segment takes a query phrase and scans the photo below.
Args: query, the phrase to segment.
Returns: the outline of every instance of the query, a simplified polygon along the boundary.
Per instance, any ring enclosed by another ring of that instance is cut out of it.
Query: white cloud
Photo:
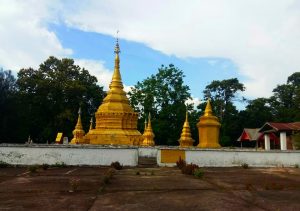
[[[102,86],[104,86],[104,90],[108,90],[110,82],[111,81],[113,72],[108,69],[104,66],[104,62],[100,61],[93,60],[87,59],[75,59],[75,64],[80,65],[78,66],[83,67],[89,71],[91,75],[97,76],[96,77],[97,79],[99,84]]]
[[[48,21],[55,22],[56,13],[59,6],[58,1],[46,2],[48,1],[36,1],[30,0],[26,1],[10,0],[1,0],[0,5],[0,65],[5,69],[11,69],[16,71],[23,67],[28,67],[30,66],[35,68],[44,61],[51,55],[59,57],[69,55],[73,52],[69,49],[64,49],[55,34],[47,29],[47,25]],[[55,8],[52,4],[56,4]]]
[[[300,52],[300,6],[299,1],[289,0],[280,0],[276,1],[270,0],[250,0],[246,1],[234,0],[220,0],[170,1],[161,1],[157,0],[149,1],[132,0],[128,1],[119,1],[115,0],[105,1],[90,0],[89,3],[78,3],[80,8],[76,13],[65,10],[64,17],[66,23],[80,29],[113,35],[116,33],[116,29],[120,30],[120,37],[130,40],[142,42],[151,47],[167,54],[173,54],[180,57],[221,57],[231,59],[237,66],[241,74],[247,78],[244,82],[247,88],[246,94],[251,97],[266,96],[270,95],[273,88],[279,83],[284,83],[289,75],[300,70],[300,62],[299,58]]]
[[[121,1],[115,0],[103,1],[93,0],[87,1],[29,0],[25,1],[11,0],[1,0],[0,5],[0,64],[6,69],[17,69],[21,67],[36,66],[46,59],[50,54],[59,57],[68,55],[72,53],[70,49],[64,49],[56,35],[47,28],[48,23],[63,21],[69,25],[79,29],[107,34],[115,36],[116,30],[120,30],[119,37],[144,43],[150,47],[166,54],[173,54],[181,58],[192,57],[203,57],[226,58],[234,62],[245,79],[246,91],[246,96],[251,97],[268,96],[277,84],[284,83],[289,75],[300,70],[300,62],[299,58],[300,52],[300,2],[295,0],[243,0],[196,0],[187,2],[182,0],[148,1],[135,0]]]
[[[197,109],[197,106],[203,101],[199,100],[201,99],[193,96],[192,97],[192,98],[185,101],[185,104],[193,104],[194,105],[194,109]]]

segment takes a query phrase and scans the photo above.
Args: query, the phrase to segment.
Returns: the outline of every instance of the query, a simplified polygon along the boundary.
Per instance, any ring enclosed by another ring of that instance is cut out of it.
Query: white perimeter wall
[[[226,150],[222,149],[218,150],[202,149],[197,149],[191,150],[187,149],[185,152],[186,162],[196,164],[200,166],[215,167],[225,167],[240,166],[245,163],[250,166],[259,167],[293,167],[297,164],[300,167],[300,151],[290,150],[292,151],[258,151],[248,150],[250,151],[242,150]],[[176,163],[161,163],[161,153],[159,149],[157,159],[158,165],[163,166],[174,166]]]
[[[2,145],[0,147],[0,161],[16,165],[23,165],[44,164],[42,163],[53,164],[63,162],[68,165],[109,165],[113,162],[118,161],[125,166],[137,166],[139,156],[144,157],[157,157],[157,163],[161,166],[172,166],[176,163],[161,163],[161,149],[178,150],[176,147],[171,148],[167,147],[133,147],[123,146],[117,147],[110,146],[76,145]],[[284,167],[299,165],[300,167],[300,151],[258,151],[250,150],[228,149],[219,149],[215,150],[211,149],[185,149],[186,162],[196,164],[200,166],[225,167],[236,166],[241,166],[244,162],[251,166],[263,167],[278,166],[286,166]]]
[[[63,162],[68,165],[109,165],[113,162],[118,161],[125,166],[136,166],[138,162],[138,148],[121,147],[115,148],[110,147],[84,146],[77,145],[73,146],[53,145],[34,145],[28,146],[24,145],[6,146],[0,146],[0,160],[10,164],[19,165],[26,165],[41,164],[45,163],[50,164],[60,163]]]

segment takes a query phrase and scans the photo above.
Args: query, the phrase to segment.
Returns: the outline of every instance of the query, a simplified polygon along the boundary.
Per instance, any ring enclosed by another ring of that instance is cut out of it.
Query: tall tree
[[[17,118],[16,118],[18,114],[17,110],[16,87],[16,80],[11,71],[9,70],[3,70],[1,67],[0,72],[0,142],[3,142],[12,139],[16,139],[17,137],[15,132],[17,127],[16,126],[18,122],[17,123]]]
[[[162,65],[158,70],[158,73],[149,77],[141,82],[138,82],[129,93],[131,105],[141,114],[139,121],[139,129],[143,130],[145,118],[148,114],[150,112],[153,119],[152,122],[155,135],[156,144],[178,145],[178,141],[182,128],[185,116],[186,106],[185,104],[186,100],[191,98],[189,91],[189,87],[185,85],[183,80],[184,76],[183,72],[173,65],[171,64],[167,67]],[[189,105],[187,109],[192,110],[192,105]]]
[[[90,75],[88,70],[75,65],[73,59],[58,59],[54,57],[49,57],[45,62],[41,64],[37,71],[31,68],[25,69],[21,69],[18,74],[18,78],[17,83],[24,111],[23,121],[27,123],[23,126],[27,127],[25,131],[38,142],[53,141],[57,132],[61,131],[66,135],[70,137],[77,119],[77,112],[80,105],[83,111],[82,120],[85,128],[87,129],[89,120],[96,110],[104,96],[103,88],[98,85],[96,77]]]
[[[274,113],[275,119],[277,121],[283,122],[300,121],[300,72],[296,72],[289,76],[286,84],[278,85],[273,91],[273,96],[270,97],[270,103]]]
[[[258,99],[251,100],[248,105],[247,105],[245,110],[239,112],[239,125],[243,126],[242,127],[241,130],[244,128],[260,128],[266,122],[267,122],[273,121],[274,117],[273,114],[273,110],[269,102],[269,99],[265,98],[256,98]]]

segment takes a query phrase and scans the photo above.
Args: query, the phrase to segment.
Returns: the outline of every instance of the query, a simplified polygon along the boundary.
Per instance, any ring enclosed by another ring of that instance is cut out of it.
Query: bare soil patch
[[[0,210],[119,210],[206,210],[300,210],[300,169],[294,168],[251,168],[247,169],[239,168],[204,168],[204,177],[200,179],[188,175],[184,175],[176,168],[126,168],[115,172],[111,179],[107,179],[108,167],[75,167],[40,169],[35,173],[31,173],[25,168],[0,168]],[[72,192],[72,185],[76,186],[76,190]],[[73,185],[72,181],[79,181]]]

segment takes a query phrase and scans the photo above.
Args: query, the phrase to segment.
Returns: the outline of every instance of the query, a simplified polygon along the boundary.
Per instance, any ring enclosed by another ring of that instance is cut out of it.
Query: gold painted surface
[[[104,99],[102,104],[99,107],[95,115],[96,117],[96,125],[95,129],[90,129],[88,133],[84,138],[91,144],[101,144],[124,145],[139,145],[142,141],[142,137],[141,133],[137,130],[137,126],[138,114],[134,112],[129,103],[129,101],[124,90],[120,72],[120,61],[119,56],[120,50],[118,40],[115,47],[115,66],[114,71],[107,95]]]
[[[73,138],[70,143],[71,144],[82,144],[86,143],[86,140],[84,138],[85,133],[82,126],[81,119],[81,109],[79,109],[78,116],[77,124],[76,125],[74,130],[73,131]]]
[[[59,132],[58,134],[57,132],[57,136],[55,142],[56,143],[61,143],[62,141],[63,133]]]
[[[180,139],[179,138],[180,147],[189,147],[193,146],[193,143],[194,141],[191,136],[190,126],[188,120],[188,112],[186,112],[186,117],[183,127]]]
[[[185,151],[183,150],[178,150],[166,149],[162,149],[161,152],[161,163],[175,163],[179,160],[180,156],[182,160],[185,160],[186,159],[185,155]]]
[[[144,146],[153,146],[155,145],[154,138],[155,136],[152,129],[151,120],[151,116],[149,112],[148,119],[148,123],[147,128],[145,123],[145,128],[143,136],[143,141],[141,145]]]
[[[202,117],[201,116],[197,125],[199,133],[199,143],[197,147],[202,148],[219,148],[221,147],[219,143],[219,132],[221,124],[219,122],[217,117],[213,116],[210,102],[208,99],[204,114]]]

